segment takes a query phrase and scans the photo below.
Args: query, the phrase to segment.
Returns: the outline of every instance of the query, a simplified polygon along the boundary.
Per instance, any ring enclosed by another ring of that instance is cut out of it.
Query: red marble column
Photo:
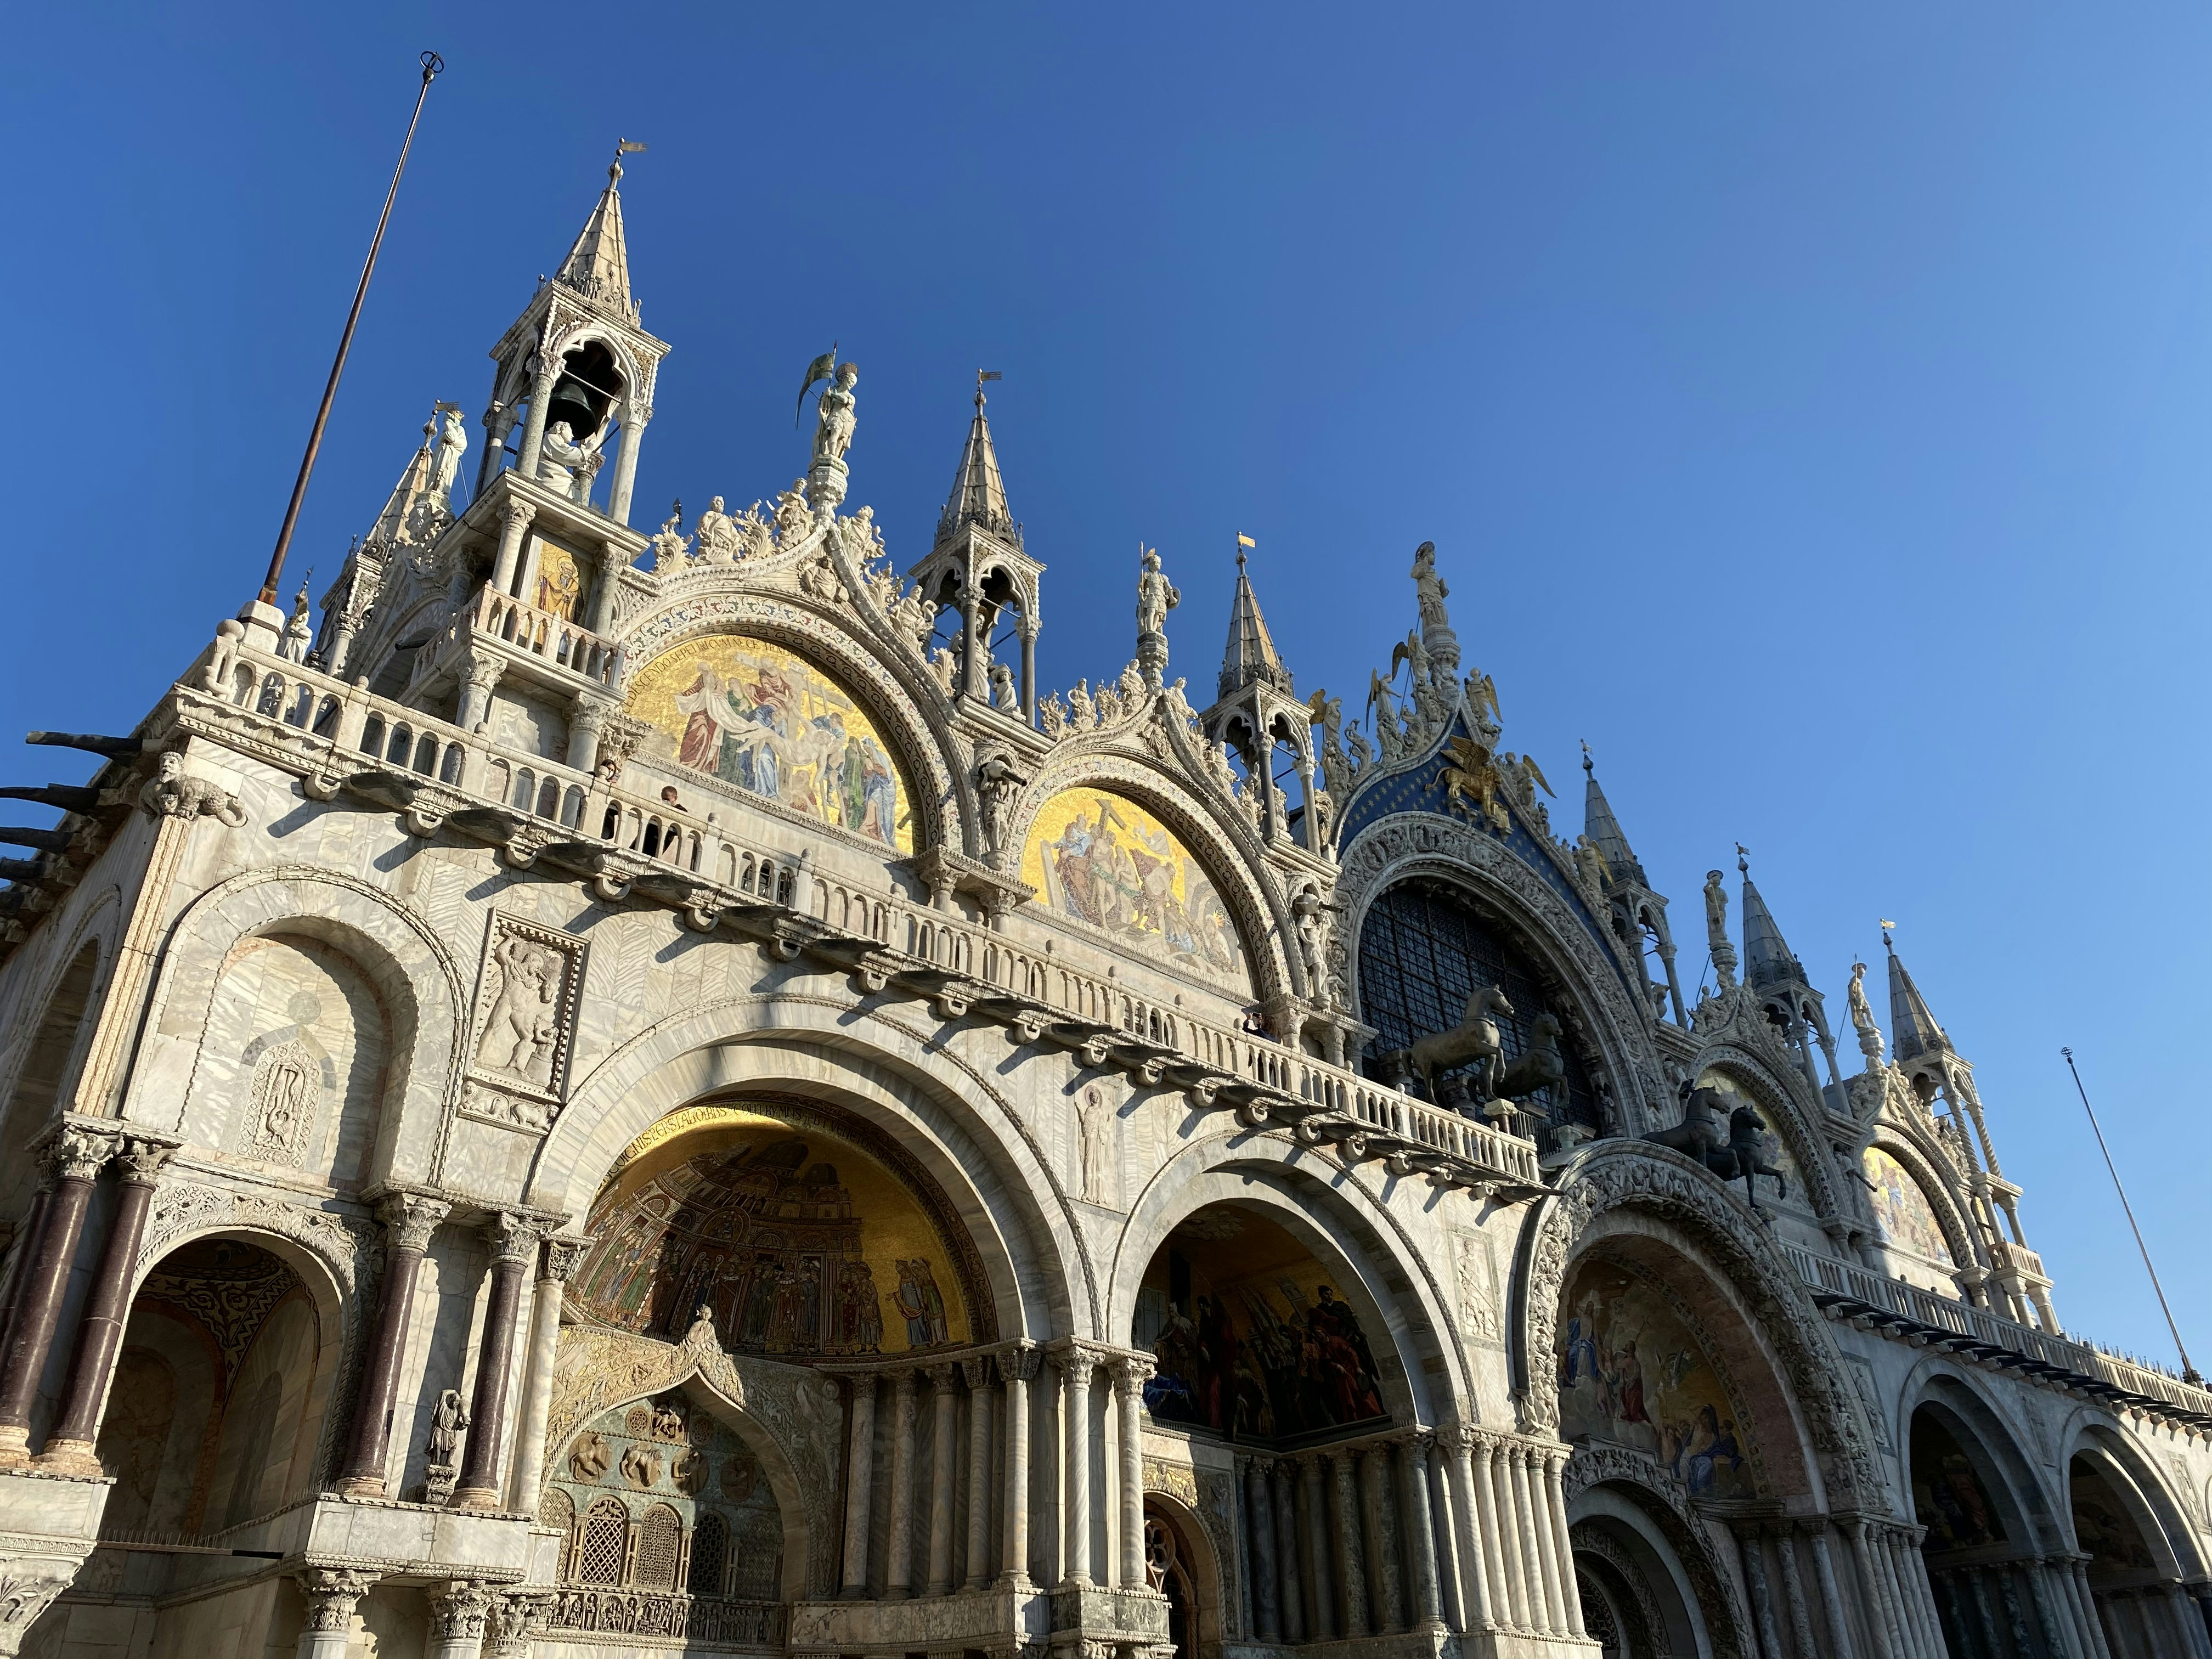
[[[46,1153],[53,1186],[4,1356],[0,1356],[0,1467],[20,1466],[28,1462],[29,1425],[39,1383],[56,1333],[72,1261],[77,1247],[95,1177],[115,1146],[116,1132],[64,1124]]]
[[[416,1194],[392,1193],[381,1199],[377,1210],[386,1233],[387,1249],[381,1302],[356,1404],[349,1455],[337,1490],[343,1495],[384,1497],[391,1425],[399,1387],[401,1358],[422,1259],[435,1228],[450,1212],[448,1204]]]
[[[101,1407],[122,1342],[129,1313],[134,1268],[161,1168],[170,1154],[167,1147],[137,1139],[125,1139],[117,1160],[121,1169],[116,1210],[82,1317],[60,1416],[36,1462],[67,1473],[100,1474],[94,1449]]]
[[[495,1255],[462,1470],[448,1506],[459,1509],[496,1510],[501,1504],[501,1479],[506,1462],[507,1397],[516,1326],[525,1276],[537,1255],[543,1230],[514,1215],[501,1212],[484,1229]]]

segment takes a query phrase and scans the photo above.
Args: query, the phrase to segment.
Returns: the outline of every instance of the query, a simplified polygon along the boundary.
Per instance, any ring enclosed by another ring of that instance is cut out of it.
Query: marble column
[[[852,1397],[847,1456],[843,1554],[841,1594],[845,1599],[866,1599],[869,1590],[871,1505],[873,1475],[873,1447],[877,1377],[870,1373],[851,1376]]]
[[[1830,1523],[1825,1520],[1806,1522],[1805,1531],[1813,1558],[1817,1589],[1823,1609],[1831,1659],[1856,1659],[1854,1645],[1850,1638],[1841,1588],[1835,1569],[1830,1541]],[[1874,1614],[1869,1609],[1869,1619],[1871,1625]]]
[[[1922,1646],[1929,1652],[1942,1652],[1943,1638],[1925,1562],[1915,1540],[1917,1534],[1909,1534],[1893,1530],[1888,1539],[1888,1553],[1910,1628],[1914,1630]]]
[[[886,1599],[900,1599],[911,1595],[916,1421],[916,1372],[909,1369],[896,1373],[893,1408],[893,1455],[889,1517],[890,1531],[886,1587]]]
[[[496,593],[508,596],[512,594],[524,538],[538,508],[531,503],[511,500],[506,506],[490,586]]]
[[[1816,1652],[1809,1605],[1805,1595],[1794,1527],[1785,1521],[1767,1529],[1767,1536],[1773,1545],[1781,1571],[1784,1604],[1788,1611],[1796,1652],[1809,1656]]]
[[[55,1337],[71,1266],[80,1238],[94,1181],[114,1146],[115,1134],[65,1124],[44,1155],[52,1188],[28,1271],[19,1312],[0,1370],[0,1467],[21,1466],[28,1462],[29,1423],[39,1386]]]
[[[1516,1443],[1504,1448],[1523,1577],[1526,1581],[1531,1628],[1547,1633],[1560,1633],[1560,1626],[1555,1617],[1557,1590],[1545,1552],[1534,1530],[1528,1449]]]
[[[1386,1519],[1385,1487],[1389,1474],[1387,1446],[1371,1444],[1359,1448],[1359,1480],[1369,1594],[1374,1627],[1378,1634],[1399,1634],[1406,1630],[1401,1600],[1401,1578],[1396,1552]]]
[[[545,357],[541,341],[539,351],[534,352],[527,410],[523,422],[523,434],[518,447],[515,470],[524,477],[536,482],[542,460],[543,441],[548,426],[548,402],[561,367],[558,362]]]
[[[488,650],[473,649],[465,653],[459,665],[461,683],[457,701],[454,724],[471,733],[488,719],[492,695],[504,673],[505,659]]]
[[[1494,1585],[1501,1616],[1518,1629],[1533,1629],[1525,1563],[1522,1554],[1517,1518],[1513,1502],[1510,1468],[1510,1445],[1494,1440],[1484,1442],[1484,1467],[1477,1472],[1486,1478],[1489,1489],[1488,1513],[1493,1516],[1498,1548]]]
[[[117,1159],[120,1168],[116,1208],[82,1318],[59,1418],[35,1464],[58,1472],[100,1475],[102,1471],[94,1450],[101,1410],[128,1318],[132,1279],[145,1222],[167,1148],[136,1139],[125,1140]]]
[[[603,727],[612,706],[589,694],[578,694],[572,699],[567,764],[574,770],[589,774],[595,767]],[[580,658],[586,648],[580,644],[574,648]],[[571,659],[578,672],[583,672],[582,665]],[[672,854],[667,854],[668,862],[677,862]]]
[[[1331,1580],[1331,1553],[1327,1511],[1325,1457],[1313,1453],[1298,1461],[1301,1497],[1306,1523],[1304,1531],[1309,1564],[1305,1575],[1313,1610],[1310,1633],[1312,1639],[1323,1641],[1339,1634]]]
[[[1578,1639],[1587,1636],[1574,1567],[1572,1547],[1566,1517],[1564,1477],[1566,1454],[1558,1451],[1545,1452],[1545,1504],[1558,1562],[1567,1632]]]
[[[1486,1452],[1476,1436],[1463,1427],[1456,1431],[1449,1449],[1449,1475],[1453,1486],[1453,1510],[1457,1536],[1466,1626],[1472,1631],[1495,1629],[1501,1621],[1501,1609],[1493,1597],[1496,1546],[1493,1517],[1489,1515],[1483,1486],[1487,1473],[1480,1462]]]
[[[1091,1461],[1090,1384],[1094,1362],[1090,1354],[1073,1349],[1055,1357],[1062,1375],[1061,1426],[1064,1459],[1063,1511],[1065,1534],[1063,1588],[1090,1588],[1093,1583],[1091,1569],[1091,1522],[1090,1486]]]
[[[2116,1659],[2105,1630],[2102,1616],[2087,1577],[2087,1556],[2077,1556],[2072,1560],[2070,1576],[2078,1603],[2081,1610],[2083,1624],[2098,1659]]]
[[[356,1402],[348,1458],[337,1489],[343,1496],[385,1497],[390,1431],[401,1381],[400,1366],[422,1259],[432,1235],[451,1210],[444,1202],[412,1194],[387,1194],[376,1206],[386,1235],[386,1259],[377,1322],[363,1368]]]
[[[1431,1509],[1427,1461],[1434,1437],[1427,1431],[1415,1431],[1397,1439],[1403,1533],[1407,1542],[1407,1555],[1413,1581],[1413,1629],[1421,1635],[1442,1634],[1446,1628],[1442,1614],[1434,1520]]]
[[[1984,1640],[1994,1644],[1999,1635],[1999,1621],[1987,1584],[1980,1572],[1970,1571],[1958,1577],[1963,1579],[1966,1602],[1977,1620]]]
[[[357,1603],[380,1577],[373,1571],[343,1568],[309,1568],[296,1574],[306,1609],[296,1654],[298,1659],[346,1659],[350,1649],[353,1621]]]
[[[992,1431],[992,1371],[988,1357],[963,1362],[969,1396],[969,1453],[967,1482],[965,1589],[976,1591],[988,1587],[994,1575],[990,1554]]]
[[[1140,1412],[1144,1382],[1152,1375],[1152,1364],[1139,1358],[1125,1356],[1115,1363],[1113,1375],[1119,1443],[1120,1588],[1138,1590],[1146,1587],[1144,1541]]]
[[[1565,1634],[1568,1627],[1561,1563],[1549,1528],[1545,1479],[1546,1462],[1544,1454],[1532,1447],[1522,1449],[1526,1483],[1524,1496],[1526,1522],[1534,1535],[1534,1557],[1539,1565],[1548,1627],[1554,1634]]]
[[[1251,1553],[1255,1633],[1262,1642],[1275,1642],[1280,1636],[1275,1566],[1276,1539],[1269,1488],[1269,1460],[1255,1457],[1245,1462],[1245,1487],[1249,1541]]]
[[[1863,1517],[1854,1516],[1844,1528],[1861,1593],[1861,1600],[1877,1659],[1911,1659],[1911,1646],[1901,1627],[1893,1597],[1875,1557],[1875,1547],[1870,1541],[1870,1524]]]
[[[997,1360],[1005,1393],[1005,1486],[1000,1586],[1020,1589],[1029,1584],[1030,1464],[1030,1387],[1041,1369],[1041,1355],[1034,1349],[1020,1348],[1000,1353]]]
[[[2196,1659],[2203,1659],[2212,1644],[2194,1601],[2186,1589],[2178,1584],[2169,1584],[2166,1594],[2167,1612],[2173,1623],[2178,1639],[2184,1644],[2182,1651]]]
[[[1425,1463],[1443,1617],[1449,1630],[1463,1632],[1472,1628],[1462,1588],[1465,1564],[1455,1495],[1450,1483],[1450,1471],[1457,1462],[1443,1443],[1443,1431],[1438,1431]]]
[[[628,526],[641,440],[653,412],[650,405],[636,404],[633,398],[625,398],[621,418],[622,435],[607,508],[607,516],[620,525]]]
[[[957,1431],[956,1365],[947,1363],[927,1368],[933,1391],[933,1458],[930,1474],[932,1490],[927,1592],[932,1596],[945,1595],[952,1591],[954,1501],[957,1481],[954,1463]]]
[[[1269,1488],[1273,1513],[1274,1554],[1282,1639],[1295,1644],[1306,1639],[1303,1591],[1296,1510],[1297,1470],[1291,1460],[1279,1460],[1269,1465]]]
[[[514,1454],[508,1486],[510,1508],[514,1512],[532,1513],[537,1510],[545,1463],[546,1443],[560,1323],[566,1285],[592,1240],[574,1237],[548,1237],[541,1246],[532,1294],[530,1329]]]
[[[1362,1547],[1359,1508],[1354,1488],[1353,1453],[1340,1451],[1328,1454],[1337,1563],[1342,1606],[1342,1635],[1346,1640],[1366,1637],[1372,1631],[1366,1588],[1365,1555]]]
[[[509,1380],[524,1275],[536,1260],[542,1231],[514,1214],[501,1211],[483,1230],[493,1253],[490,1282],[462,1468],[448,1506],[465,1510],[495,1510],[501,1502],[501,1477],[506,1461]]]
[[[1755,1526],[1745,1526],[1735,1533],[1755,1630],[1763,1651],[1779,1659],[1784,1652],[1771,1597],[1760,1529]]]
[[[0,1310],[0,1354],[6,1352],[31,1274],[30,1269],[43,1229],[52,1195],[51,1183],[42,1176],[26,1216],[12,1237],[8,1256],[4,1310]]]
[[[487,1630],[494,1597],[483,1581],[450,1581],[441,1589],[431,1590],[426,1596],[429,1614],[430,1644],[428,1659],[481,1659],[483,1639]]]

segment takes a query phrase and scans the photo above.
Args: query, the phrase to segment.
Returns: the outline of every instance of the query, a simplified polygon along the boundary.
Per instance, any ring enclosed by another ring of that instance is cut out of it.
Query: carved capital
[[[995,1357],[1001,1376],[1010,1382],[1031,1382],[1037,1377],[1042,1369],[1043,1355],[1035,1347],[1023,1346],[1001,1352]]]
[[[365,1569],[337,1567],[312,1567],[296,1574],[306,1605],[306,1629],[319,1632],[344,1632],[349,1630],[357,1601],[378,1582],[379,1573]]]
[[[1069,1349],[1051,1355],[1052,1363],[1060,1374],[1062,1386],[1072,1391],[1088,1388],[1097,1362],[1093,1355],[1081,1349]]]
[[[544,1224],[506,1211],[498,1212],[484,1223],[480,1231],[497,1262],[526,1262],[534,1255],[546,1230]]]
[[[50,1175],[57,1178],[93,1181],[115,1150],[120,1129],[65,1123],[44,1155]]]
[[[461,669],[462,678],[468,687],[477,692],[488,695],[499,683],[505,667],[504,659],[493,652],[471,652],[465,654]]]
[[[537,513],[536,505],[514,498],[507,506],[504,516],[506,525],[510,532],[518,534],[527,527],[533,520]]]
[[[947,1361],[920,1368],[933,1390],[941,1395],[952,1390],[956,1375],[959,1368],[954,1362]]]
[[[960,1360],[959,1367],[971,1393],[981,1393],[994,1386],[990,1362],[987,1356]]]
[[[156,1184],[160,1172],[173,1150],[170,1147],[133,1138],[125,1140],[116,1159],[120,1166],[119,1177],[124,1182],[149,1186]]]
[[[453,1207],[446,1202],[414,1194],[389,1193],[377,1203],[376,1212],[394,1250],[424,1252],[437,1226],[444,1221]]]
[[[444,1589],[428,1595],[432,1634],[441,1641],[482,1641],[488,1625],[495,1597],[482,1581],[450,1581]]]
[[[540,1279],[566,1284],[596,1240],[589,1237],[550,1236],[544,1239]]]
[[[1121,1356],[1111,1363],[1116,1392],[1133,1392],[1141,1396],[1143,1383],[1155,1373],[1157,1366],[1150,1358],[1133,1354]]]
[[[530,1590],[513,1590],[495,1593],[488,1618],[488,1626],[483,1650],[483,1659],[521,1659],[529,1652],[531,1634],[541,1626],[551,1598],[549,1592]]]

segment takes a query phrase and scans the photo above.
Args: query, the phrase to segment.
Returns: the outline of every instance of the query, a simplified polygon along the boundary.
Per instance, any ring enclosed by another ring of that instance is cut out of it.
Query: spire
[[[935,541],[941,546],[968,525],[976,525],[1020,546],[1019,531],[1012,521],[985,411],[987,401],[979,381],[975,400],[975,414],[951,494],[940,517]]]
[[[1786,982],[1808,984],[1801,964],[1790,950],[1765,902],[1748,874],[1747,857],[1740,845],[1739,869],[1742,873],[1742,921],[1747,983],[1758,989]]]
[[[1595,775],[1593,757],[1586,742],[1583,744],[1583,765],[1586,774],[1584,833],[1597,848],[1616,878],[1632,878],[1639,886],[1649,886],[1644,870],[1633,853]]]
[[[1893,1058],[1901,1063],[1926,1053],[1950,1048],[1949,1042],[1910,975],[1896,954],[1889,933],[1885,927],[1884,942],[1887,957]]]
[[[626,242],[618,185],[623,173],[620,155],[645,148],[642,144],[625,140],[619,142],[617,159],[609,169],[609,183],[558,271],[556,279],[584,297],[616,310],[634,326],[640,325],[638,308],[631,295],[626,252]]]
[[[1247,570],[1247,560],[1241,537],[1237,559],[1238,571],[1225,653],[1218,683],[1218,696],[1224,700],[1255,684],[1265,683],[1289,695],[1292,692],[1292,677],[1278,655],[1263,618]]]

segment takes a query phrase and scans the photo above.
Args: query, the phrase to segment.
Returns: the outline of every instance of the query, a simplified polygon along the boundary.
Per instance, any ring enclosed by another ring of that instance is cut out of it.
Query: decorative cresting
[[[1887,1513],[1888,1505],[1858,1395],[1846,1379],[1825,1321],[1773,1248],[1772,1238],[1740,1200],[1680,1156],[1638,1141],[1597,1142],[1563,1169],[1558,1192],[1546,1201],[1523,1236],[1516,1281],[1518,1351],[1514,1356],[1522,1417],[1532,1432],[1556,1433],[1559,1413],[1552,1361],[1566,1273],[1579,1244],[1599,1218],[1615,1208],[1634,1209],[1670,1222],[1715,1255],[1756,1324],[1773,1342],[1816,1451],[1830,1509]]]
[[[696,633],[658,654],[629,678],[625,713],[651,728],[640,751],[810,816],[896,854],[913,851],[912,788],[862,702],[808,657],[777,641],[736,632]]]
[[[909,848],[960,842],[959,822],[979,823],[965,766],[947,763],[957,749],[940,708],[931,714],[883,659],[884,642],[866,640],[789,595],[708,591],[657,607],[623,632],[626,695],[660,658],[708,636],[740,635],[783,647],[810,661],[820,674],[853,698],[903,773],[904,793],[913,817]]]
[[[701,1317],[676,1345],[599,1329],[565,1328],[559,1337],[539,1485],[550,1480],[579,1427],[610,1410],[697,1381],[760,1432],[747,1443],[759,1457],[788,1522],[795,1508],[805,1533],[805,1593],[827,1595],[836,1591],[839,1535],[836,1522],[843,1410],[836,1381],[812,1372],[732,1356],[724,1351],[710,1318]]]
[[[1357,942],[1370,907],[1385,890],[1402,881],[1425,876],[1459,884],[1496,909],[1567,988],[1570,997],[1589,1018],[1587,1032],[1600,1050],[1616,1109],[1629,1115],[1622,1127],[1632,1133],[1641,1128],[1630,1102],[1640,1097],[1644,1117],[1653,1126],[1672,1121],[1662,1093],[1661,1061],[1649,1038],[1650,1017],[1629,994],[1623,971],[1548,882],[1488,834],[1431,814],[1402,814],[1379,821],[1362,832],[1341,856],[1337,905],[1346,921],[1332,943],[1333,969],[1342,974],[1358,1006]]]
[[[1736,1579],[1715,1559],[1706,1524],[1692,1510],[1686,1486],[1654,1459],[1625,1447],[1598,1444],[1577,1448],[1566,1464],[1563,1478],[1565,1500],[1570,1510],[1584,1493],[1601,1486],[1628,1489],[1626,1495],[1667,1540],[1690,1579],[1692,1590],[1705,1617],[1715,1659],[1734,1659],[1747,1653],[1736,1633],[1752,1632],[1753,1626]]]
[[[1287,896],[1271,877],[1267,860],[1249,827],[1225,807],[1202,804],[1184,784],[1152,760],[1072,739],[1054,750],[1025,789],[1012,817],[1026,865],[1041,826],[1060,796],[1079,790],[1125,798],[1154,819],[1176,840],[1221,900],[1241,945],[1251,993],[1264,1002],[1286,993],[1311,1000],[1319,988],[1304,984],[1295,965],[1297,952],[1284,946],[1297,931]]]

